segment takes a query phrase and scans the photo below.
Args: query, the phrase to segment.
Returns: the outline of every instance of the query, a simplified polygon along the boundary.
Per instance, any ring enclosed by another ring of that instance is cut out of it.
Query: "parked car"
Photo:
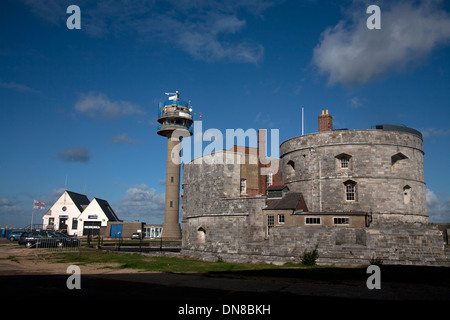
[[[11,241],[18,241],[20,237],[24,231],[14,230],[15,231],[11,231],[7,236],[7,239]]]
[[[131,236],[132,241],[134,239],[140,239],[140,233],[133,233]]]
[[[34,231],[30,232],[26,232],[21,235],[19,239],[19,245],[24,245],[28,248],[35,247],[37,243],[39,246],[52,247],[60,247],[79,246],[80,242],[78,238],[71,237],[62,233],[50,231]]]

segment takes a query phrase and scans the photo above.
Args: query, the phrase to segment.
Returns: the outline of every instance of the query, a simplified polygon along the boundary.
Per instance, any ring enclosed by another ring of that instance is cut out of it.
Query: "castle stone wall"
[[[182,252],[185,256],[214,261],[220,260],[246,263],[266,262],[280,264],[300,261],[305,250],[312,251],[317,244],[319,255],[317,263],[321,265],[368,265],[372,258],[380,259],[387,264],[450,266],[449,248],[445,244],[442,231],[427,223],[422,143],[419,137],[409,133],[377,130],[340,130],[307,135],[287,140],[281,146],[283,182],[289,185],[290,191],[302,192],[310,212],[373,212],[374,221],[368,228],[312,226],[296,227],[277,226],[270,229],[269,236],[265,237],[262,208],[265,204],[266,196],[241,198],[239,188],[242,166],[232,161],[222,161],[230,156],[222,153],[219,158],[206,156],[200,161],[193,161],[184,165],[183,193],[183,231]],[[344,184],[348,179],[356,182],[357,198],[353,201],[346,201]],[[351,156],[348,170],[339,167],[339,157],[344,154]],[[411,193],[408,203],[402,189],[408,185]]]
[[[387,227],[351,228],[317,227],[313,228],[279,227],[272,228],[268,240],[257,242],[243,242],[230,247],[220,238],[215,239],[214,244],[206,244],[199,247],[191,247],[183,246],[183,255],[213,261],[221,260],[242,263],[272,263],[276,264],[293,263],[301,263],[302,254],[306,251],[312,251],[317,246],[319,257],[317,261],[317,265],[358,266],[370,265],[371,259],[381,259],[383,264],[394,265],[413,265],[450,266],[450,253],[443,240],[442,232],[428,225],[400,223]]]
[[[425,187],[423,167],[422,139],[414,134],[404,132],[377,130],[337,130],[305,135],[289,139],[281,144],[281,150],[283,182],[287,184],[292,192],[302,192],[309,210],[315,212],[349,212],[354,211],[374,213],[374,220],[385,219],[392,221],[417,222],[427,223],[428,219],[426,208]],[[346,201],[345,183],[349,181],[356,183],[356,201]],[[339,156],[349,156],[350,160],[348,168],[341,169]],[[409,187],[410,201],[405,200],[404,189]]]

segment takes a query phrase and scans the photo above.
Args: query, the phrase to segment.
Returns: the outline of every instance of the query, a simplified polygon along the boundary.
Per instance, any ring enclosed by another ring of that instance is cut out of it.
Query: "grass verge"
[[[112,253],[100,251],[92,251],[82,251],[81,255],[61,254],[55,257],[57,262],[65,263],[69,263],[81,265],[94,264],[114,264],[118,266],[107,268],[115,268],[119,269],[124,268],[138,269],[143,271],[158,272],[186,273],[193,272],[201,273],[214,272],[230,272],[273,269],[288,268],[303,268],[306,266],[295,264],[291,264],[282,266],[278,266],[270,264],[247,264],[223,262],[210,262],[193,259],[166,257],[152,257],[139,254],[127,253]]]

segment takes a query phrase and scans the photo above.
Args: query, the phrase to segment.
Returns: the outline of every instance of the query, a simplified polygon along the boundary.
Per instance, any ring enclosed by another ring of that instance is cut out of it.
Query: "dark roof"
[[[89,205],[90,202],[86,195],[81,194],[66,190],[67,193],[70,197],[74,203],[80,211],[81,212],[83,212],[87,205]]]
[[[417,135],[418,136],[423,140],[422,133],[419,131],[415,129],[407,127],[403,125],[385,124],[377,124],[376,127],[376,129],[380,130],[391,131],[398,131],[405,132]]]
[[[286,184],[282,184],[280,185],[271,185],[266,189],[269,191],[278,191],[282,190],[286,188],[288,188]]]
[[[93,198],[97,200],[97,202],[107,217],[109,221],[119,221],[119,219],[115,213],[112,208],[106,200],[104,200],[97,198]]]
[[[305,201],[304,201],[302,193],[296,193],[287,193],[283,198],[273,199],[267,199],[266,204],[265,210],[292,210],[297,211],[299,210],[308,211]]]

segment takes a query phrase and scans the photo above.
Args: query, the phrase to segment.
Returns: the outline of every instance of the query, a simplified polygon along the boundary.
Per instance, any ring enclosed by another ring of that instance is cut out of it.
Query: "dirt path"
[[[0,246],[0,276],[21,275],[66,275],[68,266],[70,266],[70,263],[56,263],[51,260],[52,256],[41,255],[36,258],[34,249],[27,249],[14,243],[10,245],[4,245]],[[88,274],[92,275],[97,274],[127,274],[138,273],[140,270],[132,269],[113,269],[107,267],[114,267],[119,264],[110,263],[108,264],[91,264],[79,266],[82,274]]]

